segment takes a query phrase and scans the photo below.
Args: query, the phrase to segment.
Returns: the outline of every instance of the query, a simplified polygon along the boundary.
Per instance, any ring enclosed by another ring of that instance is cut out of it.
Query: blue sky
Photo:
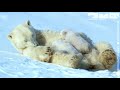
[[[116,52],[117,50],[117,21],[119,21],[120,20],[119,18],[115,20],[108,19],[102,20],[89,20],[88,12],[0,12],[0,42],[2,42],[1,45],[0,50],[13,51],[15,51],[6,37],[9,32],[17,25],[24,22],[24,21],[29,20],[30,20],[33,26],[37,29],[48,29],[55,30],[59,31],[63,29],[71,29],[77,32],[83,32],[87,34],[93,41],[95,43],[99,41],[105,41],[110,42],[115,50]]]

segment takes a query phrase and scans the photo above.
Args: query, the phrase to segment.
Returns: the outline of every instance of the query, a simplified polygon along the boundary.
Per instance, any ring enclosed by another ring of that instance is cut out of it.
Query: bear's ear
[[[27,20],[24,24],[27,26],[31,26],[31,24],[30,20]]]
[[[8,39],[12,39],[12,35],[8,35]]]
[[[65,36],[67,33],[67,31],[63,30],[60,32],[60,35]]]

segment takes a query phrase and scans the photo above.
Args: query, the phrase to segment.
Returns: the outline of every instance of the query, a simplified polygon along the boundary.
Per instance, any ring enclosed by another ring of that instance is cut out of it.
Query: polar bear
[[[78,50],[80,51],[78,52],[85,53],[89,53],[91,48],[90,43],[86,41],[83,37],[79,36],[81,35],[70,30],[65,29],[67,30],[62,30],[60,33],[60,34],[62,38],[63,39],[70,43]]]
[[[61,40],[60,42],[61,36],[59,32],[49,31],[51,30],[43,31],[39,31],[33,28],[30,22],[31,21],[26,21],[25,23],[21,24],[14,28],[8,36],[8,38],[13,45],[19,52],[25,56],[29,57],[33,59],[42,61],[44,62],[53,63],[68,67],[77,68],[79,67],[79,64],[78,64],[82,58],[82,54],[80,52],[78,55],[78,51],[69,43],[63,41]],[[66,47],[68,47],[63,49],[65,50],[61,50],[60,46],[57,48],[58,45],[57,44],[56,45],[57,39],[60,44],[61,42],[61,46]],[[74,52],[73,50],[74,48]]]
[[[39,60],[45,62],[53,63],[68,67],[76,68],[91,69],[96,69],[98,70],[103,69],[107,69],[113,66],[113,65],[116,61],[116,55],[114,51],[110,45],[105,43],[100,43],[96,45],[93,44],[91,39],[86,35],[83,33],[75,33],[71,31],[60,31],[62,32],[57,31],[53,31],[49,30],[45,31],[39,30],[34,29],[31,24],[30,21],[26,21],[25,23],[21,24],[14,28],[8,36],[8,38],[13,45],[18,51],[24,55],[33,59]],[[103,47],[103,45],[105,46],[106,44],[106,47]],[[59,43],[61,44],[58,44]],[[109,61],[110,60],[112,61]]]

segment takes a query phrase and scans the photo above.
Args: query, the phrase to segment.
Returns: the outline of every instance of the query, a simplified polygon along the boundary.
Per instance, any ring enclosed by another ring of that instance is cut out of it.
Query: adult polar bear
[[[61,36],[59,32],[49,31],[38,31],[33,28],[30,22],[31,21],[26,21],[25,23],[21,24],[14,28],[14,30],[9,33],[8,38],[12,44],[18,51],[24,55],[33,59],[40,60],[40,61],[53,63],[68,67],[77,68],[81,67],[80,66],[80,61],[82,58],[82,54],[78,52],[77,51],[71,44],[66,42],[62,40],[61,41]],[[61,48],[62,47],[67,47],[62,50],[59,49],[60,47],[58,48],[54,48],[57,46],[56,42],[57,40],[60,44],[61,42]]]
[[[17,26],[8,36],[8,38],[17,50],[24,55],[30,57],[30,58],[46,62],[49,62],[57,64],[64,66],[75,68],[94,69],[98,69],[96,70],[103,69],[110,69],[116,61],[116,56],[114,51],[110,45],[105,43],[98,43],[98,45],[96,47],[93,45],[91,40],[83,33],[75,33],[71,31],[67,31],[65,30],[60,32],[50,31],[51,30],[45,31],[40,31],[33,28],[30,22],[31,21],[26,21],[26,22]],[[103,46],[106,46],[104,49]],[[108,66],[110,67],[107,67]]]

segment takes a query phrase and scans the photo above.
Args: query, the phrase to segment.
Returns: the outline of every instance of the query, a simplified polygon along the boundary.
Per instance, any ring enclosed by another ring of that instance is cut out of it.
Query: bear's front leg
[[[50,61],[52,52],[50,47],[46,46],[37,46],[35,47],[30,47],[26,48],[23,52],[24,55],[33,59],[42,61],[43,62],[49,62]]]
[[[51,61],[52,59],[51,63],[53,63],[63,66],[73,68],[79,68],[80,67],[80,63],[83,57],[81,53],[77,54],[72,54],[60,52],[55,52],[53,55]]]

